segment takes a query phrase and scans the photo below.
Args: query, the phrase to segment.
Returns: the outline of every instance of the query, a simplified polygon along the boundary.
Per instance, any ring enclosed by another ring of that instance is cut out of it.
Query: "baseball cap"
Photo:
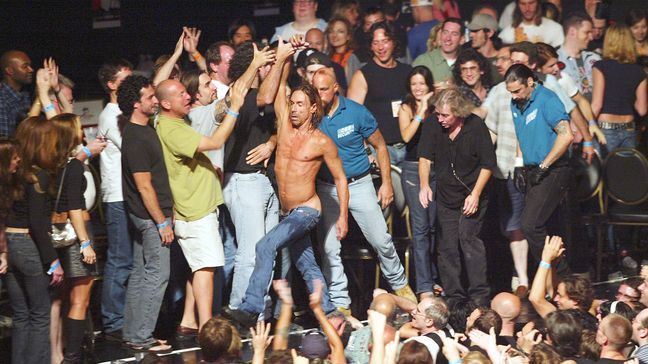
[[[318,51],[314,51],[308,55],[307,56],[304,62],[304,66],[302,67],[306,68],[311,65],[322,65],[326,67],[332,67],[333,65],[331,60],[329,56],[323,53]]]
[[[301,347],[300,351],[302,355],[310,359],[319,358],[323,359],[327,358],[331,351],[326,338],[321,332],[317,331],[313,331],[305,334],[302,338]]]
[[[433,6],[433,1],[431,0],[411,0],[410,6],[412,7],[423,6]]]
[[[467,26],[468,29],[472,31],[477,31],[483,29],[488,29],[494,32],[498,30],[498,23],[491,15],[485,14],[476,14],[471,21]]]

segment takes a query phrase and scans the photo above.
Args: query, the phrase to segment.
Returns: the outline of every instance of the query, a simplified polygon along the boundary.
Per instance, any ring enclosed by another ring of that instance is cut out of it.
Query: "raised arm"
[[[207,66],[205,58],[202,56],[198,50],[198,46],[199,40],[201,34],[201,30],[194,28],[182,27],[185,34],[183,45],[184,49],[190,56],[190,60],[196,63],[199,69],[207,73]]]
[[[286,280],[275,280],[273,283],[273,287],[281,303],[280,310],[280,314],[275,327],[275,332],[272,351],[285,350],[288,348],[288,342],[290,331],[290,325],[292,317],[294,303],[291,292],[291,289]]]
[[[529,300],[532,304],[534,308],[543,319],[548,314],[556,310],[555,306],[546,300],[546,290],[547,280],[549,280],[552,272],[551,263],[563,253],[564,249],[562,239],[558,236],[551,237],[547,236],[545,241],[545,245],[542,252],[542,261],[541,261],[537,271],[529,294]]]
[[[161,82],[168,79],[170,76],[183,51],[183,44],[185,37],[185,32],[184,28],[175,46],[174,52],[170,57],[158,70],[154,77],[152,82],[155,87]]]
[[[319,323],[327,338],[327,341],[331,349],[331,363],[336,364],[342,363],[346,364],[346,358],[344,354],[344,346],[337,332],[333,326],[328,320],[324,311],[321,305],[321,300],[324,283],[316,279],[313,283],[314,288],[313,293],[310,294],[309,299],[309,305]]]
[[[275,100],[278,92],[283,91],[280,87],[283,71],[283,64],[293,55],[295,51],[291,45],[291,44],[280,39],[279,44],[276,50],[276,61],[273,65],[268,74],[259,87],[259,91],[257,97],[257,104],[259,107],[272,104]]]
[[[338,240],[342,240],[346,235],[348,231],[348,207],[349,195],[347,179],[343,167],[341,159],[339,158],[337,148],[331,139],[322,134],[322,148],[324,160],[334,179],[338,196],[340,209],[339,216],[336,226],[336,236]]]
[[[50,75],[47,69],[41,68],[36,73],[36,86],[37,96],[42,106],[42,110],[45,115],[47,119],[50,119],[58,114],[52,102],[49,97],[49,91],[51,87],[50,80]]]

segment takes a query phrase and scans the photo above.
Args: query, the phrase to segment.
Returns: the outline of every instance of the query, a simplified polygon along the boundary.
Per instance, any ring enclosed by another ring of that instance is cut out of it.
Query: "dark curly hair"
[[[587,311],[593,303],[594,295],[590,280],[576,275],[572,275],[562,279],[560,282],[564,284],[567,296],[576,303],[580,309]]]
[[[233,82],[240,78],[250,65],[254,57],[254,50],[252,41],[247,41],[242,43],[235,48],[235,53],[230,61],[230,65],[228,73],[228,76],[231,82]]]
[[[466,85],[461,76],[461,65],[471,61],[478,63],[479,71],[484,73],[481,76],[481,83],[485,88],[489,88],[492,86],[491,69],[491,65],[485,57],[473,48],[466,48],[461,50],[456,60],[452,69],[453,76],[457,85]]]
[[[133,113],[135,103],[139,102],[141,98],[141,91],[142,89],[152,85],[150,80],[144,76],[136,75],[132,75],[123,80],[117,92],[117,102],[122,113],[118,118],[118,127],[121,133],[126,124],[130,119]]]

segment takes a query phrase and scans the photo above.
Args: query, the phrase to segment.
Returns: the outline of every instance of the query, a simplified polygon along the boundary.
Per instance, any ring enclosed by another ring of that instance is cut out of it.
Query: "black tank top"
[[[379,129],[383,135],[385,140],[388,145],[403,142],[399,129],[398,118],[393,116],[392,103],[394,103],[396,115],[401,101],[404,97],[406,93],[406,86],[407,78],[411,70],[411,66],[398,62],[395,68],[385,68],[378,65],[371,59],[361,70],[367,83],[367,93],[364,104],[377,120]]]

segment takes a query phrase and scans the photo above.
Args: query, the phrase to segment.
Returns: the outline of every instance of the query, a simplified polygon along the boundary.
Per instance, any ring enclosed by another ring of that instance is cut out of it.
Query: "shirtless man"
[[[277,149],[275,170],[276,174],[282,211],[281,222],[256,244],[255,267],[250,279],[242,304],[236,309],[224,308],[223,316],[236,324],[240,333],[245,333],[256,324],[258,316],[265,308],[264,298],[270,285],[275,257],[280,249],[288,247],[292,260],[303,276],[309,291],[313,293],[313,280],[325,281],[323,275],[315,259],[310,239],[310,232],[317,224],[320,218],[321,202],[315,191],[315,178],[324,160],[334,179],[340,201],[339,218],[337,222],[337,239],[343,239],[347,233],[348,193],[347,180],[334,142],[316,128],[323,115],[322,105],[318,93],[311,85],[305,84],[294,89],[288,101],[285,89],[290,66],[284,62],[298,49],[304,46],[303,42],[284,43],[280,37],[277,51],[277,61],[267,78],[280,76],[279,88],[274,105],[277,118]],[[329,313],[335,310],[325,285],[321,304],[325,312]]]

